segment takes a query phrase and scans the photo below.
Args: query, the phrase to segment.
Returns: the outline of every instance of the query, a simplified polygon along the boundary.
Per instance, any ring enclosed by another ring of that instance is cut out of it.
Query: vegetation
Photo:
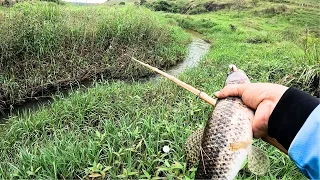
[[[29,2],[40,1],[44,1],[51,2],[59,4],[65,4],[65,1],[57,0],[0,0],[0,6],[8,7],[12,6],[17,3],[24,2]]]
[[[143,83],[138,81],[129,83],[112,80],[98,82],[86,91],[73,91],[67,96],[55,97],[55,101],[51,106],[32,113],[25,112],[23,116],[12,116],[1,135],[0,172],[2,178],[69,178],[90,178],[97,177],[147,179],[165,177],[169,179],[178,178],[188,179],[194,177],[195,167],[186,169],[182,148],[186,138],[196,129],[203,127],[212,109],[209,105],[167,80],[161,79]],[[212,95],[216,91],[223,87],[229,63],[233,63],[245,71],[253,82],[275,82],[290,86],[296,86],[314,95],[319,97],[320,58],[319,45],[319,9],[312,6],[300,6],[298,1],[289,0],[276,2],[260,1],[246,10],[227,9],[196,15],[184,15],[159,12],[157,16],[165,17],[170,24],[195,30],[203,34],[204,38],[212,42],[211,50],[203,59],[199,66],[186,71],[181,75],[180,79]],[[238,174],[237,179],[303,179],[303,176],[288,157],[266,143],[256,140],[254,144],[267,152],[271,161],[268,173],[261,178],[251,174],[246,167]],[[141,59],[159,67],[163,66],[169,62],[151,62],[147,60],[161,57],[178,59],[182,54],[184,48],[174,45],[168,47],[175,49],[166,57],[157,51],[152,51],[146,56],[135,54]],[[95,7],[91,9],[75,9],[67,7],[74,10],[63,11],[88,15],[102,13],[95,21],[109,17],[102,9]],[[169,26],[162,23],[149,24],[145,21],[150,33],[164,31]],[[113,33],[120,39],[125,39],[127,43],[136,44],[136,35]],[[289,10],[277,12],[266,11],[267,5],[280,6],[285,5]],[[185,35],[178,36],[180,31],[174,28],[175,33],[165,36],[167,40],[176,39],[186,41]],[[134,9],[118,9],[122,15],[138,11]],[[169,153],[162,152],[163,145],[168,145],[171,149]],[[141,16],[133,15],[132,22],[140,21]],[[161,42],[154,40],[149,42],[152,47]],[[57,56],[52,52],[49,57],[56,61]],[[143,10],[148,15],[154,18],[153,13]],[[125,16],[121,22],[125,22],[131,16]],[[315,1],[309,0],[309,4],[316,6]],[[141,42],[143,48],[149,47]],[[79,43],[74,40],[66,42]],[[109,25],[115,23],[108,20]],[[73,21],[78,28],[77,21]],[[90,54],[91,50],[85,52]]]
[[[159,18],[145,8],[131,7],[105,7],[101,6],[83,7],[61,6],[54,3],[19,3],[10,8],[0,11],[0,61],[1,67],[0,82],[1,106],[5,107],[40,95],[46,89],[67,85],[74,82],[92,78],[97,74],[103,74],[104,78],[129,78],[150,75],[150,72],[131,63],[130,56],[134,56],[156,66],[167,68],[179,62],[185,54],[186,46],[189,41],[189,36],[178,27],[168,26],[164,19]]]
[[[205,0],[201,1],[197,1],[177,0],[168,1],[164,0],[159,0],[157,1],[151,1],[145,4],[145,6],[155,11],[162,11],[174,13],[189,14],[197,14],[206,12],[215,11],[228,8],[229,10],[233,4],[230,0],[226,1],[227,2],[211,1]]]
[[[318,97],[320,96],[319,89],[319,78],[320,74],[319,53],[319,21],[317,15],[320,11],[317,9],[307,9],[292,5],[285,8],[290,10],[280,13],[277,12],[271,13],[261,3],[260,7],[248,9],[239,13],[236,11],[224,10],[213,13],[209,13],[191,16],[187,15],[173,14],[165,14],[165,16],[180,26],[188,29],[192,29],[204,34],[207,40],[213,42],[212,50],[209,56],[214,62],[218,62],[223,59],[223,64],[234,63],[246,66],[242,69],[248,69],[248,73],[253,72],[252,79],[279,83],[287,85],[293,85],[305,90]]]

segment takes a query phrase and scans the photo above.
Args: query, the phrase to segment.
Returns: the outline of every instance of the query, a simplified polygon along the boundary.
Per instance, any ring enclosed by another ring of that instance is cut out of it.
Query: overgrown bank
[[[127,78],[147,76],[151,72],[132,63],[129,56],[133,56],[155,66],[166,68],[175,64],[183,58],[186,52],[186,47],[190,37],[180,28],[168,25],[165,19],[156,16],[150,11],[141,7],[117,7],[95,6],[86,7],[66,6],[60,6],[54,3],[33,2],[31,3],[19,3],[11,7],[0,10],[0,82],[0,108],[6,107],[40,95],[49,88],[67,85],[74,82],[93,78],[97,74],[103,75],[105,79],[116,78]]]

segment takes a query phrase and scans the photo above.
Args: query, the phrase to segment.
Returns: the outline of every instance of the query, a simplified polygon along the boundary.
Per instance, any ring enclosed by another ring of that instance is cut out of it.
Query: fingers
[[[254,118],[252,124],[253,135],[255,138],[259,138],[262,137],[266,135],[268,130],[268,121],[271,114],[274,108],[274,104],[270,101],[266,100],[262,102],[261,102],[258,107],[255,113]]]
[[[247,86],[247,84],[231,84],[233,85],[228,85],[223,88],[223,89],[219,91],[214,93],[214,95],[218,98],[225,98],[229,96],[236,96],[241,97],[245,90]]]

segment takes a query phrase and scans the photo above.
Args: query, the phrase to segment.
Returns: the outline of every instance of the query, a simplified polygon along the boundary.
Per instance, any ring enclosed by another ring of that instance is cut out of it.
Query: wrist
[[[278,140],[280,144],[281,144],[287,149],[288,149],[292,141],[310,114],[319,104],[319,100],[312,96],[306,93],[295,88],[288,88],[282,96],[279,101],[276,105],[270,116],[268,124],[268,134],[272,137]]]

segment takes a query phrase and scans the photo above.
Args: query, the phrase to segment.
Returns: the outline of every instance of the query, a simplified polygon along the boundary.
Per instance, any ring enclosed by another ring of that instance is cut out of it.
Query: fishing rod
[[[173,76],[160,70],[157,68],[153,67],[148,64],[145,63],[138,60],[133,57],[131,57],[133,60],[137,62],[162,75],[172,81],[184,88],[190,92],[191,92],[205,101],[210,104],[214,106],[216,104],[216,100],[211,97],[204,92],[201,91],[185,83]]]
[[[190,85],[183,82],[177,78],[173,76],[150,65],[140,61],[133,57],[131,57],[131,59],[148,68],[160,74],[166,78],[172,81],[190,92],[191,92],[200,98],[213,106],[215,106],[217,101],[205,93],[195,88]],[[267,135],[261,138],[264,141],[272,145],[284,153],[288,155],[288,151],[274,138],[271,137]]]

